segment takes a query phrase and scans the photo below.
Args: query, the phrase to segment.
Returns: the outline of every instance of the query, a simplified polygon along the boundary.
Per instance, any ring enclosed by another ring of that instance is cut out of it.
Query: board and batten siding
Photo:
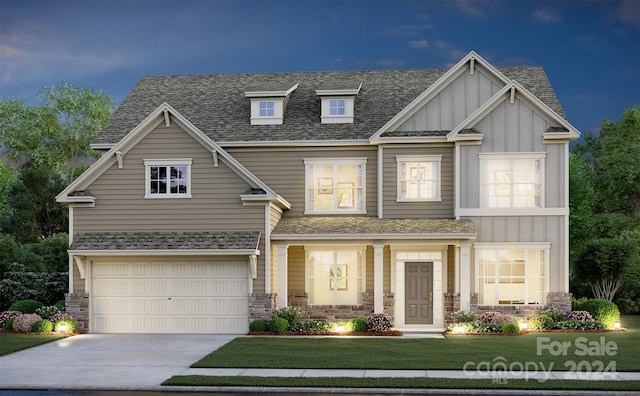
[[[320,158],[334,159],[343,158],[366,158],[366,216],[377,216],[377,147],[364,146],[357,148],[348,147],[314,148],[287,147],[281,148],[235,148],[229,147],[224,149],[261,180],[291,204],[291,209],[286,211],[283,216],[290,217],[303,216],[305,209],[305,159]]]
[[[420,146],[412,145],[408,147],[401,145],[383,146],[383,218],[454,218],[454,150],[453,145],[424,145]],[[397,202],[398,179],[396,155],[442,155],[441,170],[441,202]]]
[[[398,131],[450,131],[463,121],[471,114],[500,90],[505,85],[481,67],[476,67],[472,75],[468,69],[464,71],[424,106],[396,129]]]
[[[501,217],[470,217],[476,227],[478,237],[475,242],[480,243],[484,242],[515,243],[551,243],[548,274],[550,291],[564,291],[566,268],[564,236],[567,218],[563,216],[503,216]],[[472,279],[475,279],[475,256],[472,248]]]

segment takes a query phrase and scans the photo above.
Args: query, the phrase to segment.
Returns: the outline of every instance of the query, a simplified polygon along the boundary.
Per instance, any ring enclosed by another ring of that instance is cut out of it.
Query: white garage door
[[[159,260],[139,261],[94,261],[91,266],[91,331],[97,333],[245,333],[248,329],[248,260],[233,260],[207,261],[163,261]]]

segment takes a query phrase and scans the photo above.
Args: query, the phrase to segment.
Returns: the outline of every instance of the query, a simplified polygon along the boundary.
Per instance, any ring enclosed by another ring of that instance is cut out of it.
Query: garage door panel
[[[92,266],[92,312],[91,331],[96,332],[132,332],[165,333],[177,332],[190,333],[242,333],[248,330],[248,265],[246,261],[202,262],[162,262],[152,261],[126,263],[114,262],[95,262]]]

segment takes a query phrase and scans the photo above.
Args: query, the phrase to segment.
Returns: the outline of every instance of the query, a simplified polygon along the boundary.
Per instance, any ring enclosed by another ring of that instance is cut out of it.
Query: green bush
[[[249,326],[249,330],[252,331],[266,331],[268,327],[267,322],[263,320],[259,319],[251,322]]]
[[[18,311],[24,313],[35,313],[37,309],[42,307],[45,305],[38,301],[31,299],[24,299],[26,300],[21,300],[14,303],[9,307],[9,311]]]
[[[270,331],[274,333],[280,333],[285,331],[289,328],[289,324],[287,320],[283,318],[279,317],[277,317],[270,321],[269,326],[268,326]]]
[[[42,333],[47,332],[52,332],[53,328],[53,324],[50,320],[44,319],[38,321],[33,324],[31,330],[34,332]]]
[[[582,297],[578,299],[572,297],[571,302],[572,307],[572,311],[583,310],[582,307],[583,304],[588,301],[588,298],[586,297]]]
[[[13,318],[11,318],[6,321],[4,327],[6,329],[13,329],[13,323],[15,319],[15,317]]]
[[[532,317],[528,323],[528,330],[534,331],[549,330],[554,328],[555,324],[552,318],[544,314],[540,314]]]
[[[470,326],[471,330],[468,332],[487,333],[500,333],[502,330],[502,326],[494,323],[479,323],[473,326]]]
[[[581,306],[582,310],[589,312],[593,317],[595,321],[601,322],[607,329],[613,329],[615,322],[620,319],[620,313],[617,306],[613,302],[602,299],[590,299]]]
[[[366,332],[367,330],[367,323],[365,319],[363,318],[353,318],[348,322],[350,327],[351,327],[351,331],[356,332]]]
[[[582,330],[580,331],[589,330],[598,330],[606,328],[602,323],[596,321],[588,320],[567,320],[565,321],[561,321],[556,324],[556,328],[560,329],[571,330]]]
[[[77,325],[76,321],[72,319],[65,318],[59,320],[55,323],[54,330],[57,332],[61,332],[61,327],[63,324],[67,326],[65,332],[71,333],[75,333],[76,329],[77,329]]]
[[[452,321],[456,323],[472,323],[476,321],[477,319],[477,315],[475,312],[471,311],[458,311],[451,314]]]
[[[300,320],[302,313],[299,308],[293,307],[286,307],[274,311],[273,314],[274,318],[280,318],[284,319],[288,322],[288,326],[289,326],[287,330],[296,331],[300,330],[301,325]]]
[[[541,314],[548,316],[552,319],[554,323],[557,322],[565,320],[567,314],[565,311],[557,309],[551,308],[544,310]]]
[[[520,332],[520,330],[519,326],[515,323],[511,322],[506,322],[502,327],[502,332],[506,334],[515,334]]]
[[[331,323],[321,320],[309,320],[311,321],[306,321],[301,324],[301,330],[311,332],[322,332],[329,331],[332,327]]]
[[[64,312],[66,308],[66,305],[65,300],[58,300],[54,305],[57,309],[58,307],[59,312]]]

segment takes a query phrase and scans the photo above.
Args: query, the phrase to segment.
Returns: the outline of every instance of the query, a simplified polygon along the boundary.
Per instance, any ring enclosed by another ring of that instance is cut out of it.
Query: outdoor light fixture
[[[459,325],[454,328],[455,333],[463,333],[464,331],[464,327],[460,325]]]
[[[336,331],[341,333],[344,332],[344,327],[343,325],[339,325],[336,327]]]
[[[522,324],[521,322],[521,330],[526,331],[528,328],[528,324],[527,322],[523,322]]]
[[[621,328],[621,324],[619,320],[617,320],[616,322],[615,320],[614,327],[617,331],[618,330]]]
[[[61,323],[58,327],[59,332],[64,333],[67,331],[67,327],[66,323]]]

